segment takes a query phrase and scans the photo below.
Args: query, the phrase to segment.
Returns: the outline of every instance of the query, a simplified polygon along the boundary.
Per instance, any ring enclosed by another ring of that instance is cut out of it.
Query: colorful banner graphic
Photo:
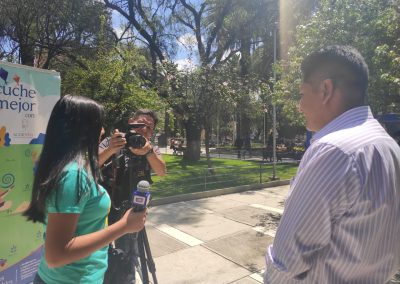
[[[41,246],[43,242],[43,225],[27,222],[21,214],[29,204],[34,171],[43,143],[48,120],[53,107],[60,96],[60,76],[58,72],[39,69],[0,61],[0,228],[1,239],[0,246],[0,284],[31,283],[39,265]]]

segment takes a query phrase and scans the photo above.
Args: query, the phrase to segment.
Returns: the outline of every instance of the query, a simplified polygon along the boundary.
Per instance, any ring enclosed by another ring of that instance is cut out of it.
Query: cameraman
[[[151,171],[154,171],[157,175],[162,176],[166,174],[166,167],[165,163],[162,159],[160,151],[158,147],[151,144],[150,140],[153,135],[158,118],[153,111],[145,109],[140,109],[134,113],[128,121],[128,126],[135,127],[130,130],[144,137],[146,141],[143,147],[139,148],[126,147],[127,142],[123,133],[116,129],[111,137],[108,137],[101,142],[99,146],[99,164],[103,164],[114,155],[112,166],[105,166],[104,175],[108,190],[111,191],[112,207],[109,214],[109,223],[111,224],[119,220],[123,213],[125,207],[130,205],[132,192],[140,180],[146,180],[151,183]],[[126,254],[126,262],[116,265],[125,268],[117,273],[107,271],[105,279],[106,284],[107,276],[115,282],[123,284],[126,283],[135,283],[135,268],[138,263],[138,250],[137,235],[129,234],[115,241],[115,248],[120,249]],[[112,167],[112,174],[109,172]]]
[[[152,146],[150,140],[154,132],[155,127],[158,121],[157,115],[152,110],[140,109],[134,113],[128,121],[128,125],[136,123],[144,123],[145,127],[137,128],[136,132],[142,135],[147,141],[144,147],[137,149],[130,148],[130,151],[135,155],[145,157],[151,168],[158,176],[164,176],[166,172],[166,167],[165,163],[162,159],[160,149],[156,146]],[[117,128],[112,136],[107,138],[102,141],[99,147],[99,162],[101,166],[113,155],[118,153],[126,145],[126,140],[122,132],[121,134]]]

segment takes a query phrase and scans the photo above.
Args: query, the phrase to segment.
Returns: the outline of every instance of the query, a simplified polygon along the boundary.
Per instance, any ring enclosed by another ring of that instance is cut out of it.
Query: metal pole
[[[264,108],[264,116],[263,131],[263,147],[265,151],[266,148],[266,132],[265,134],[266,130],[266,113]]]
[[[236,139],[237,132],[236,129],[236,105],[234,106],[233,117],[233,129],[232,138],[233,138],[232,142],[235,143]]]
[[[217,106],[217,133],[216,138],[217,140],[216,145],[218,149],[219,146],[219,129],[220,125],[219,120],[219,106]]]
[[[275,102],[272,102],[273,112],[273,167],[272,180],[276,180],[276,109]],[[273,92],[275,92],[276,74],[275,67],[276,61],[277,45],[276,40],[277,42],[277,22],[275,22],[274,31],[274,66],[273,71],[274,87]]]
[[[208,167],[205,171],[204,187],[204,191],[208,190],[207,189],[207,181]]]

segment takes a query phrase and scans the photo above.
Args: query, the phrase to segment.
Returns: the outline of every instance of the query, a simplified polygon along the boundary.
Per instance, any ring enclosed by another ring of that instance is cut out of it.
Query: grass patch
[[[182,156],[165,155],[164,153],[163,157],[167,164],[168,174],[164,177],[152,176],[154,183],[151,190],[153,198],[158,198],[182,194],[222,188],[260,183],[269,181],[272,174],[272,165],[268,165],[255,161],[246,161],[235,159],[229,159],[213,158],[212,161],[214,168],[214,175],[207,170],[207,162],[205,158],[202,158],[198,161],[194,162],[182,160]],[[282,163],[276,165],[276,176],[283,180],[292,178],[296,173],[298,165],[291,163]]]

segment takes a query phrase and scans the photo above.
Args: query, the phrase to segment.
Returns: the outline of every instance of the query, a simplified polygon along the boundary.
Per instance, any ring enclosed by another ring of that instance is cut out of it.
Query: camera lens
[[[146,140],[143,136],[138,133],[136,133],[128,132],[125,137],[127,142],[126,146],[129,148],[129,147],[136,148],[142,148],[146,144]]]

